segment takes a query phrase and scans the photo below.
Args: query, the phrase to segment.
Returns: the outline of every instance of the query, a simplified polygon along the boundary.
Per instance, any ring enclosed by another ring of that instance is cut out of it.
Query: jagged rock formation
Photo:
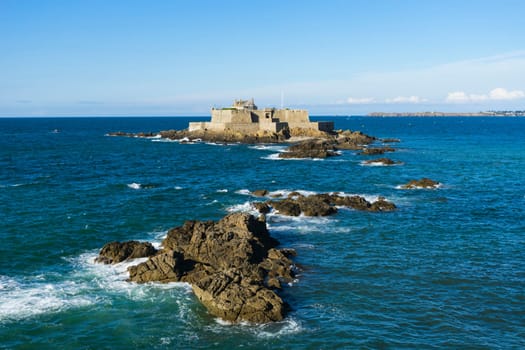
[[[282,320],[287,306],[275,291],[283,284],[293,281],[293,264],[289,257],[295,253],[291,250],[277,249],[278,241],[270,236],[263,217],[258,219],[246,213],[233,213],[216,222],[186,221],[182,226],[171,229],[163,242],[163,249],[145,262],[129,268],[130,280],[137,283],[178,281],[190,283],[196,296],[213,315],[232,322],[246,321],[258,323],[263,323]],[[99,256],[98,261],[108,262]],[[111,259],[112,264],[118,262]]]
[[[157,251],[150,242],[127,241],[129,242],[111,242],[104,245],[95,261],[100,263],[109,264],[113,264],[133,259],[147,257],[155,255]]]
[[[290,146],[283,152],[278,154],[280,158],[324,158],[328,157],[337,156],[338,154],[336,151],[335,145],[333,143],[323,139],[309,139],[297,143]]]
[[[367,145],[373,143],[377,138],[364,134],[359,131],[353,131],[345,130],[346,131],[339,130],[335,139],[335,146],[337,149],[350,150],[359,150],[363,149]]]
[[[327,216],[337,213],[337,206],[352,208],[358,210],[374,212],[385,211],[392,211],[396,209],[395,204],[386,200],[385,198],[379,197],[377,201],[370,203],[364,197],[358,196],[344,196],[337,194],[318,194],[306,196],[296,192],[290,194],[287,198],[280,200],[269,200],[265,202],[254,202],[253,205],[260,213],[267,214],[273,209],[282,215],[293,216],[305,215],[306,216]]]
[[[406,184],[400,187],[406,189],[432,189],[437,188],[441,186],[441,183],[435,181],[428,178],[423,178],[419,180],[412,180],[410,181]]]

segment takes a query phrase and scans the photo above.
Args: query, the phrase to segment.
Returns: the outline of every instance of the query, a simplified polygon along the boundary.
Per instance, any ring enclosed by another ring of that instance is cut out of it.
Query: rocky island
[[[108,243],[101,250],[96,262],[112,264],[139,257],[148,257],[147,261],[128,268],[129,280],[136,283],[157,282],[186,282],[190,284],[196,296],[212,315],[231,322],[240,322],[265,323],[282,320],[287,310],[287,305],[278,294],[283,284],[293,282],[295,266],[290,259],[296,252],[290,249],[278,249],[279,242],[268,233],[264,215],[258,218],[246,213],[232,213],[217,221],[186,221],[182,226],[171,229],[162,243],[162,250],[156,250],[150,243],[133,241]]]
[[[337,150],[361,150],[366,153],[367,146],[378,140],[374,137],[364,134],[358,131],[342,130],[335,130],[333,121],[315,122],[310,121],[308,111],[302,110],[268,108],[258,109],[252,98],[251,100],[236,100],[231,107],[211,110],[211,122],[190,122],[188,128],[183,130],[170,130],[155,132],[143,132],[139,133],[115,132],[108,134],[112,136],[121,136],[150,138],[155,137],[172,140],[177,140],[183,143],[192,143],[198,141],[221,143],[242,143],[246,144],[269,143],[291,143],[292,147],[280,154],[280,158],[323,158],[338,155]],[[394,151],[390,146],[383,151]]]

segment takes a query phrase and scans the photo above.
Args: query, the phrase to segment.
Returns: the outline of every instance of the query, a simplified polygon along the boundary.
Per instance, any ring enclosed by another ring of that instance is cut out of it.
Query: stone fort
[[[322,122],[310,122],[307,110],[282,109],[270,108],[258,109],[253,99],[249,100],[235,100],[231,107],[218,109],[214,108],[211,111],[211,122],[189,122],[189,131],[207,130],[210,131],[223,131],[228,130],[246,133],[255,133],[261,131],[279,132],[287,128],[291,128],[311,129],[328,132],[333,131],[334,123],[330,121]]]

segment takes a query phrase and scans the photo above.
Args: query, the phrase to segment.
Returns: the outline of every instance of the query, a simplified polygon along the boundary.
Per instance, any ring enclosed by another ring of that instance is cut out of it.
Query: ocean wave
[[[233,205],[229,207],[226,208],[226,211],[230,213],[237,212],[244,212],[249,213],[255,216],[259,215],[259,213],[256,208],[252,205],[252,203],[248,201],[241,204]]]
[[[225,332],[239,331],[244,332],[249,332],[258,338],[262,338],[266,339],[271,338],[276,338],[296,334],[305,330],[298,320],[292,317],[286,317],[284,320],[276,322],[264,324],[254,324],[246,322],[234,323],[223,320],[219,318],[215,318],[216,325],[206,327],[214,333],[222,334]]]
[[[437,185],[431,187],[413,186],[408,188],[407,189],[406,184],[400,185],[395,186],[395,189],[402,190],[421,190],[419,189],[428,190],[440,189],[444,188],[444,185],[442,183],[438,183]]]
[[[169,143],[174,142],[179,143],[180,141],[180,140],[165,138],[155,138],[150,140],[153,142],[164,142]]]
[[[57,283],[48,283],[37,278],[33,281],[21,281],[4,276],[0,276],[0,323],[7,321],[14,321],[31,317],[50,312],[59,312],[68,309],[90,306],[98,302],[98,297],[91,295],[82,294],[82,287],[77,281],[64,281]]]
[[[279,155],[281,152],[279,153],[274,153],[267,156],[261,157],[259,158],[262,159],[270,160],[287,161],[285,160],[294,161],[324,161],[327,159],[321,158],[280,158]]]
[[[256,145],[248,147],[251,149],[267,151],[280,152],[284,151],[286,148],[286,146],[278,145]]]
[[[126,185],[128,186],[128,187],[132,189],[137,189],[135,190],[141,189],[142,185],[140,183],[136,183],[134,182]]]
[[[361,166],[378,167],[384,167],[399,166],[404,164],[402,163],[386,164],[382,162],[372,162],[362,161],[358,164]]]
[[[114,294],[124,295],[131,300],[140,300],[152,298],[155,290],[159,290],[177,288],[181,288],[186,291],[191,291],[191,287],[186,283],[179,282],[165,283],[167,284],[157,283],[136,284],[128,282],[128,268],[139,264],[148,260],[148,258],[141,258],[110,265],[95,263],[95,259],[99,254],[96,252],[90,252],[79,255],[79,257],[69,260],[76,268],[72,277],[78,280],[82,280],[88,285],[90,289],[103,290],[109,295]]]

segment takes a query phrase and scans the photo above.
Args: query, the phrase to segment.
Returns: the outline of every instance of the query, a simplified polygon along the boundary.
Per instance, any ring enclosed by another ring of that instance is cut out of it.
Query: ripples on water
[[[522,179],[525,169],[525,118],[336,118],[336,128],[358,129],[376,136],[402,138],[398,151],[387,156],[404,164],[392,167],[361,167],[362,157],[345,150],[339,158],[316,161],[274,160],[282,146],[257,146],[166,143],[153,139],[116,138],[103,136],[110,131],[144,131],[186,127],[189,118],[0,119],[0,215],[3,220],[0,250],[0,343],[7,348],[26,347],[111,348],[244,348],[520,348],[525,346],[525,258],[525,190]],[[277,215],[267,217],[270,230],[285,246],[297,249],[298,279],[282,293],[293,309],[283,322],[266,325],[230,325],[210,317],[185,284],[157,284],[135,285],[126,282],[126,265],[110,266],[94,265],[93,258],[104,243],[115,240],[141,239],[159,244],[168,229],[188,219],[218,219],[230,211],[251,211],[249,191],[264,188],[283,195],[298,190],[313,193],[336,191],[375,198],[381,194],[400,207],[393,213],[363,213],[345,209],[328,218],[289,218]],[[400,190],[397,186],[420,177],[429,177],[445,184],[438,190]]]

